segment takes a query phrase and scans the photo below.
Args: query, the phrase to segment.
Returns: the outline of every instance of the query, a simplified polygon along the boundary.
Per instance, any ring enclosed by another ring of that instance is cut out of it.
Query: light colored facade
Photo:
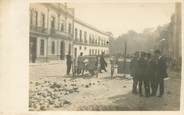
[[[74,57],[76,57],[80,55],[80,53],[83,53],[83,55],[100,55],[103,51],[105,54],[109,54],[109,50],[108,46],[109,38],[108,34],[101,31],[81,21],[80,20],[75,18],[74,27]]]
[[[102,51],[106,53],[107,55],[108,51],[107,43],[108,39],[108,36],[104,33],[92,27],[77,19],[74,19],[74,9],[70,8],[67,7],[67,4],[55,3],[31,3],[30,6],[30,36],[29,34],[30,51],[29,56],[30,54],[30,62],[34,63],[35,62],[46,62],[58,60],[64,61],[66,56],[69,52],[72,56],[78,56],[82,51],[84,55],[94,55],[101,54]],[[103,40],[103,45],[100,41],[98,45],[97,42],[93,43],[95,39],[96,41],[99,37],[99,40]],[[76,35],[75,29],[78,29],[78,36],[74,36]],[[90,35],[95,37],[93,39],[89,37]],[[80,38],[80,30],[82,34]],[[100,52],[98,53],[93,53],[95,52]],[[81,42],[80,40],[81,37]]]

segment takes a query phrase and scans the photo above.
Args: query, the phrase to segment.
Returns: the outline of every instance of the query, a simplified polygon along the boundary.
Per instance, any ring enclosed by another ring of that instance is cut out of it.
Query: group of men
[[[82,74],[83,76],[86,65],[87,62],[88,64],[88,60],[84,60],[84,59],[80,57],[83,57],[83,53],[81,52],[77,59],[73,59],[72,61],[72,58],[69,52],[68,56],[67,54],[66,57],[67,72],[67,74],[68,76],[71,70],[72,64],[73,63],[77,63],[75,64],[74,64],[77,69],[77,73],[80,74]],[[103,53],[99,56],[97,56],[97,63],[95,64],[97,67],[99,62],[100,66],[99,71],[101,74],[103,69],[106,73],[107,72],[106,67],[107,67],[107,63],[104,58],[104,52],[101,52]],[[98,63],[98,59],[99,57],[99,61]]]
[[[133,77],[133,88],[132,92],[135,94],[139,93],[140,96],[143,96],[143,92],[142,88],[144,85],[144,89],[145,95],[146,97],[155,96],[157,96],[157,91],[159,88],[159,97],[162,97],[164,93],[164,78],[167,77],[167,65],[165,57],[163,56],[159,50],[155,50],[153,55],[149,53],[143,52],[136,52],[131,62],[131,74]],[[137,90],[138,87],[138,92]]]

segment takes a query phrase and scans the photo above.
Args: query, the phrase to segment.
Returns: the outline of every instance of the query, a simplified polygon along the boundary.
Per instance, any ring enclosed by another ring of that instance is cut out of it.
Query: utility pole
[[[124,77],[126,77],[126,62],[127,50],[127,40],[125,38],[124,43]]]

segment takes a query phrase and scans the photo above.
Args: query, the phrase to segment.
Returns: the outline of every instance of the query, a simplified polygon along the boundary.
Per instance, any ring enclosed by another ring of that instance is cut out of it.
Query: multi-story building
[[[30,48],[30,62],[34,63],[35,62],[47,62],[53,60],[65,60],[65,56],[69,53],[73,56],[77,57],[82,51],[84,55],[94,55],[101,54],[101,52],[105,52],[107,55],[108,51],[109,53],[107,43],[109,39],[108,34],[105,33],[79,20],[74,17],[74,10],[73,8],[69,8],[68,9],[67,4],[55,3],[31,3],[30,6],[30,34],[29,38]]]
[[[101,31],[92,26],[89,25],[83,22],[78,19],[75,18],[74,23],[75,27],[74,32],[74,57],[76,57],[81,53],[83,53],[85,55],[100,55],[103,51],[106,54],[110,53],[109,52],[108,44],[109,40],[109,36],[108,34]]]
[[[75,12],[71,9],[68,9],[66,5],[60,4],[36,3],[32,3],[30,6],[30,43],[30,62],[40,62],[52,60],[56,60],[61,59],[59,60],[64,60],[65,56],[69,51],[70,53],[72,48],[73,30],[74,23],[73,18],[73,12]]]

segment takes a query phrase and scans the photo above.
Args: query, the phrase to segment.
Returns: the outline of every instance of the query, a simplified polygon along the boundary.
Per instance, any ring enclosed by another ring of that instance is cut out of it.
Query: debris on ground
[[[65,97],[68,96],[74,93],[79,93],[79,89],[82,88],[89,88],[97,84],[97,82],[91,81],[90,81],[86,83],[86,80],[85,82],[81,82],[81,80],[68,79],[64,79],[60,81],[51,81],[47,80],[30,82],[31,87],[30,91],[29,106],[30,110],[39,111],[51,110],[54,108],[60,108],[66,105],[67,105],[71,104],[70,100],[69,100]],[[98,83],[100,82],[99,80]]]

